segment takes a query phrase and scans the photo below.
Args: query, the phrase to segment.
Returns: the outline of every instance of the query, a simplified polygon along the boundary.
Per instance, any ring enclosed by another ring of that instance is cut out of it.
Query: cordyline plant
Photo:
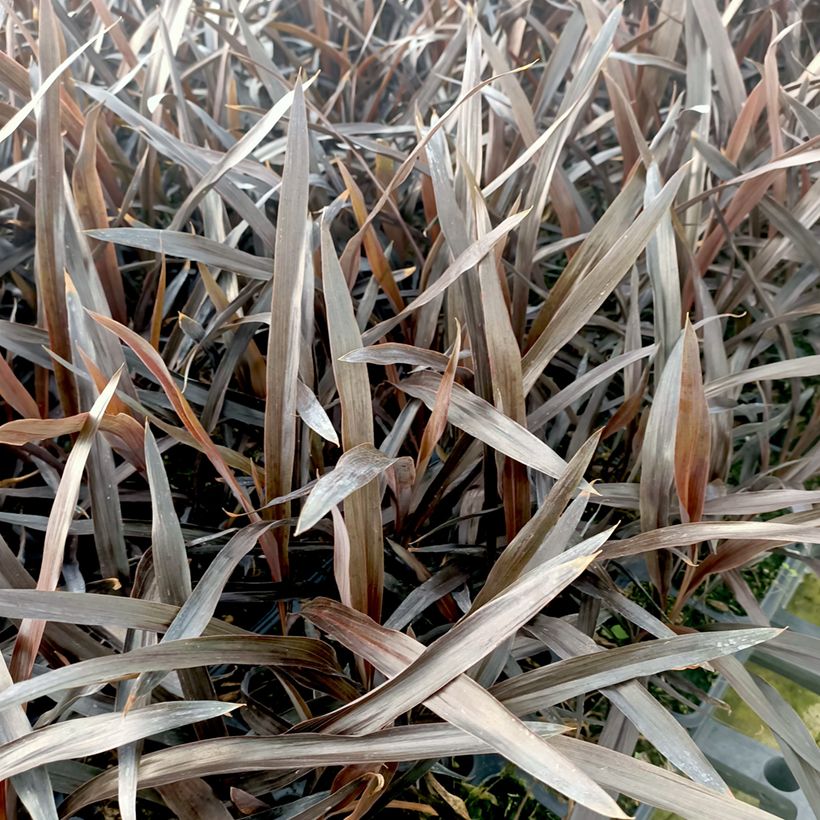
[[[688,818],[738,820],[772,816],[737,799],[674,715],[700,703],[719,672],[772,730],[807,798],[820,795],[817,749],[807,728],[732,655],[765,642],[780,657],[817,665],[817,640],[772,629],[758,603],[765,589],[755,568],[820,537],[820,399],[820,245],[812,232],[820,214],[820,69],[808,0],[665,0],[542,2],[430,0],[239,2],[232,0],[13,0],[0,8],[0,393],[4,402],[0,519],[0,614],[5,620],[0,678],[0,772],[7,816],[20,804],[35,820],[66,817],[257,817],[465,814],[464,756],[496,753],[551,789],[572,820],[627,816],[642,802]],[[706,595],[722,596],[736,616],[718,630],[702,612]]]

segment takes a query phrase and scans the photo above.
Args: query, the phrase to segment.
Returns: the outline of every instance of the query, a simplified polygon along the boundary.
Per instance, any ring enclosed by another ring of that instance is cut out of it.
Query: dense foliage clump
[[[808,545],[820,541],[820,285],[815,224],[820,216],[817,26],[811,3],[705,0],[536,2],[424,0],[248,2],[17,0],[0,8],[0,448],[0,616],[4,617],[0,689],[0,770],[6,809],[38,818],[109,816],[186,818],[372,816],[623,817],[642,802],[689,818],[771,818],[735,796],[677,718],[695,711],[719,675],[770,730],[806,797],[820,794],[811,728],[733,655],[763,645],[779,659],[816,664],[816,640],[772,628],[760,604],[789,554],[818,569]],[[491,753],[507,761],[483,779],[475,760]]]

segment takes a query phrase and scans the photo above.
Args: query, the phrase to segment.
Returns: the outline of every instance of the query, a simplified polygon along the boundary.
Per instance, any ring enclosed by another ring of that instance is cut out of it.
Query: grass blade
[[[52,590],[56,587],[62,567],[65,542],[79,495],[83,471],[101,420],[116,388],[120,375],[118,371],[97,399],[83,424],[77,441],[66,463],[66,468],[55,496],[44,542],[44,552],[36,587],[41,590]],[[29,676],[39,649],[45,625],[42,620],[25,620],[20,626],[12,655],[11,672],[14,679],[19,680]]]
[[[151,646],[136,648],[125,654],[94,658],[66,666],[28,680],[21,681],[0,692],[0,701],[3,709],[27,703],[37,698],[65,690],[104,684],[142,674],[144,680],[149,681],[155,671],[160,677],[170,671],[229,663],[291,667],[304,670],[312,670],[331,675],[338,674],[333,654],[329,647],[313,639],[293,637],[272,637],[233,634],[229,635],[175,639]],[[141,695],[132,693],[132,701]]]
[[[299,82],[294,93],[277,224],[271,300],[271,318],[267,354],[264,453],[265,457],[265,501],[287,494],[291,490],[297,433],[296,414],[299,345],[293,342],[301,338],[301,314],[305,259],[309,153],[306,114],[302,86]],[[274,532],[277,554],[277,574],[286,577],[288,572],[287,548],[289,535],[287,528]],[[271,518],[288,518],[291,505],[285,504],[270,511]]]
[[[350,295],[331,239],[328,222],[323,217],[321,225],[322,284],[328,317],[330,349],[333,373],[342,409],[342,443],[345,453],[358,446],[374,447],[373,415],[367,365],[342,360],[345,355],[362,347],[362,340],[356,323]],[[353,607],[380,621],[384,567],[383,540],[381,529],[380,496],[375,478],[348,496],[345,505],[345,524],[350,538],[349,587]]]
[[[428,755],[433,758],[446,754],[479,754],[490,749],[486,744],[450,727],[435,725],[402,727],[365,738],[331,738],[321,735],[274,738],[237,738],[223,739],[161,751],[145,757],[140,775],[142,788],[172,782],[187,776],[204,776],[224,770],[235,772],[291,767],[295,765],[321,766],[336,763],[366,763],[391,757],[412,760]],[[683,811],[687,820],[694,820],[714,813],[729,820],[774,820],[774,816],[732,798],[728,798],[663,769],[595,745],[569,738],[556,738],[549,742],[605,786],[621,790],[630,795],[666,810]],[[69,797],[65,810],[75,812],[89,803],[112,796],[116,790],[115,772],[108,771],[89,783]],[[539,733],[546,724],[530,723],[532,730]]]
[[[60,125],[60,85],[49,85],[37,106],[38,134],[36,159],[38,188],[35,206],[36,242],[35,253],[39,299],[39,320],[48,330],[51,348],[64,359],[71,361],[71,344],[69,336],[64,282],[65,256],[64,236],[65,206],[63,198],[64,148]],[[57,61],[59,57],[58,26],[51,0],[42,3],[40,22],[40,70],[44,76],[52,75],[58,68]],[[78,409],[76,386],[70,373],[59,364],[54,370],[62,408],[67,415],[76,413]],[[47,398],[41,394],[39,404],[44,405]]]
[[[566,462],[525,428],[456,382],[452,387],[447,416],[450,423],[509,457],[553,477],[560,477],[566,468]],[[409,395],[422,401],[432,410],[436,404],[436,396],[442,379],[435,373],[417,373],[395,385]]]
[[[236,709],[237,705],[214,702],[185,702],[158,704],[131,711],[128,715],[116,714],[95,716],[61,723],[40,729],[6,744],[0,752],[0,775],[3,779],[45,764],[77,757],[83,757],[111,749],[115,745],[130,743],[149,736],[195,722],[227,714]]]
[[[681,367],[680,402],[675,436],[675,481],[682,508],[686,513],[686,520],[695,522],[701,519],[705,502],[710,463],[710,430],[707,404],[703,385],[697,341],[692,325],[688,321],[684,331]]]
[[[348,449],[339,460],[334,470],[321,477],[314,486],[303,507],[295,533],[299,534],[312,527],[335,506],[355,492],[373,481],[396,463],[397,459],[388,458],[381,452],[365,444]]]

